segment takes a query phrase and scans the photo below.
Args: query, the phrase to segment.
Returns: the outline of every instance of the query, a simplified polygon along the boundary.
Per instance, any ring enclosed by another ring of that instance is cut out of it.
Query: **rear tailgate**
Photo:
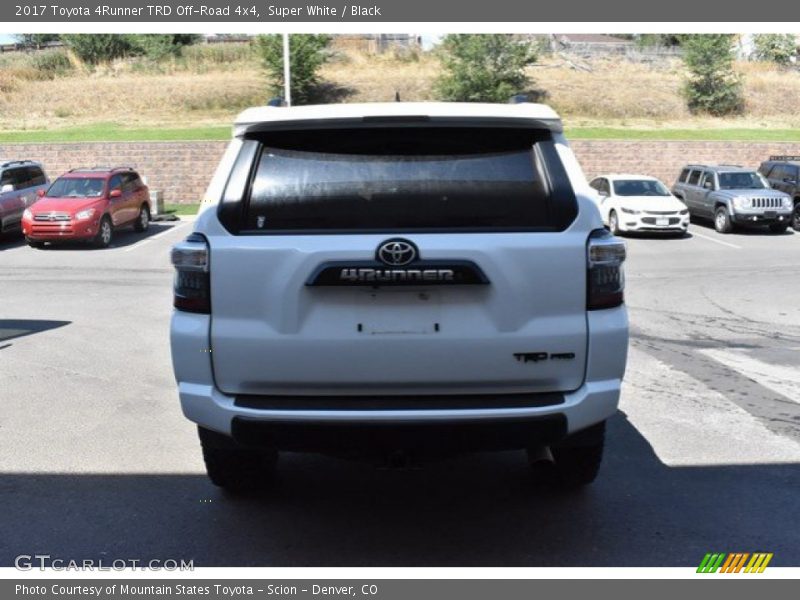
[[[218,388],[229,394],[409,394],[566,391],[579,387],[584,379],[587,340],[586,307],[586,232],[568,228],[577,215],[576,201],[547,132],[491,129],[417,129],[327,132],[323,135],[266,134],[245,142],[219,214],[227,232],[210,236],[213,367]],[[395,239],[413,248],[416,254],[408,265],[388,264],[378,249]],[[415,275],[432,271],[456,273],[450,277]],[[319,277],[327,269],[332,278]]]

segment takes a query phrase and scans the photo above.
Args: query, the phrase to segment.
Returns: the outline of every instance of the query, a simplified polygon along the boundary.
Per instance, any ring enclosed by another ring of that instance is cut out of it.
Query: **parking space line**
[[[698,351],[737,371],[746,377],[796,403],[800,403],[800,375],[795,366],[773,364],[764,362],[748,355],[744,351],[734,350],[709,348]]]
[[[188,222],[184,222],[177,225],[171,227],[165,230],[138,242],[124,249],[124,252],[129,252],[149,242],[157,239],[170,233],[178,230],[188,224]]]
[[[692,231],[691,230],[691,235],[725,246],[730,247],[736,249],[742,249],[742,247],[731,243],[722,241],[706,235]]]

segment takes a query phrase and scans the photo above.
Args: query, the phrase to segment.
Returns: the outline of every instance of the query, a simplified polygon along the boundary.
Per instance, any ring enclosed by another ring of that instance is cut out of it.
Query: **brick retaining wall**
[[[44,144],[0,144],[0,156],[4,158],[28,158],[42,162],[51,178],[71,168],[98,165],[127,165],[135,167],[146,177],[151,189],[163,191],[166,203],[192,203],[200,200],[226,145],[224,141],[200,141],[196,142],[123,142]],[[671,186],[682,166],[688,162],[727,163],[756,167],[770,155],[781,154],[800,155],[800,143],[640,141],[606,140],[600,141],[579,140],[572,142],[572,146],[588,177],[610,172],[642,173],[657,176]]]

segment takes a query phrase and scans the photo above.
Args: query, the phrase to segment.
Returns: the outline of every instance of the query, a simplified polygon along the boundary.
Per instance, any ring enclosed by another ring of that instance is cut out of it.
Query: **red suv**
[[[149,190],[136,172],[129,167],[109,168],[96,167],[89,169],[74,169],[58,178],[46,191],[40,191],[40,199],[23,212],[22,227],[28,244],[33,247],[41,247],[46,242],[81,240],[93,242],[97,246],[103,248],[110,244],[115,229],[130,225],[141,232],[148,228],[150,219]]]

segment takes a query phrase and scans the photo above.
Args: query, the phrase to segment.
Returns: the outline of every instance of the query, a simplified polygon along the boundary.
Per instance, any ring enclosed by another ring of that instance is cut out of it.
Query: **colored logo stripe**
[[[740,573],[744,567],[744,573],[763,573],[773,556],[773,553],[706,553],[696,571],[697,573],[714,573],[718,571],[721,573]]]

